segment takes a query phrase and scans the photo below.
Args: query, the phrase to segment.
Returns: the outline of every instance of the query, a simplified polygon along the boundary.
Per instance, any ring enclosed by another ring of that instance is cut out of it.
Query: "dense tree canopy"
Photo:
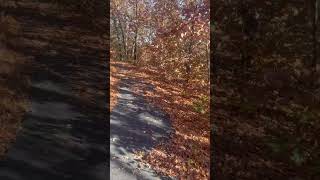
[[[157,1],[153,0],[113,0],[111,3],[111,53],[115,59],[132,61],[132,62],[159,68],[167,72],[168,76],[175,76],[188,79],[208,80],[209,46],[209,0],[161,0]]]

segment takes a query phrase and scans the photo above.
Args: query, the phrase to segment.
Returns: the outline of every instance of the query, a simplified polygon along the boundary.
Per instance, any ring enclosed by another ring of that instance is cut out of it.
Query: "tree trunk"
[[[120,59],[122,62],[123,58],[122,53],[121,40],[120,35],[117,24],[116,18],[113,18],[113,22],[115,30],[116,30],[116,34],[118,41],[118,47],[120,51],[119,55],[120,53]]]
[[[137,61],[137,45],[138,29],[138,9],[137,9],[138,7],[137,0],[135,2],[135,9],[136,25],[135,33],[134,42],[134,62],[136,65]]]
[[[189,56],[187,61],[185,63],[186,77],[186,81],[188,84],[191,77],[192,70],[190,62],[191,61],[190,58],[192,55],[193,44],[194,44],[193,40],[192,36],[193,37],[194,30],[194,26],[192,23],[191,27],[191,31],[192,35],[191,36],[191,40],[189,41],[188,52]]]
[[[209,42],[206,46],[207,61],[208,73],[207,71],[208,78],[208,82],[210,82],[210,44]]]
[[[124,37],[126,37],[125,33],[123,29],[124,28],[122,24],[120,18],[119,20],[119,25],[122,37],[122,42],[123,50],[124,54],[123,55],[125,60],[127,60],[128,59],[127,54],[127,49],[126,38]]]
[[[317,58],[318,60],[317,51],[317,33],[318,17],[318,10],[319,0],[314,0],[313,5],[313,20],[312,24],[313,28],[312,32],[313,42],[313,52],[312,67],[312,71],[314,77],[316,75],[317,67]]]

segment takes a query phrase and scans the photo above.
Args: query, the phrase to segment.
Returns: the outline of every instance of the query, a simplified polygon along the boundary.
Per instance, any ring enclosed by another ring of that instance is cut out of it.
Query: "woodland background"
[[[211,30],[213,51],[212,52],[212,67],[213,71],[212,78],[212,134],[213,148],[211,165],[215,170],[213,174],[219,179],[319,179],[320,175],[319,122],[320,113],[319,104],[320,100],[319,51],[319,1],[315,0],[301,1],[289,1],[285,0],[275,1],[253,1],[249,0],[241,1],[227,1],[215,0],[212,5]]]
[[[180,78],[184,80],[198,80],[208,84],[209,78],[209,71],[208,67],[210,59],[209,56],[209,0],[175,0],[171,1],[167,0],[156,1],[152,0],[111,0],[111,6],[110,28],[111,30],[111,56],[124,61],[130,61],[141,66],[147,66],[159,68],[163,71],[165,71],[167,76]]]

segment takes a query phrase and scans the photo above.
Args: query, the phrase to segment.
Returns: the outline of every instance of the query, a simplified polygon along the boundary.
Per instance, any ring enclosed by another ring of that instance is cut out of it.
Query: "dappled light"
[[[164,79],[161,73],[156,73],[146,68],[139,67],[121,62],[115,62],[110,65],[118,69],[118,73],[110,75],[116,77],[120,70],[125,68],[127,70],[121,73],[121,78],[128,78],[136,82],[131,85],[135,94],[146,97],[147,102],[152,104],[161,110],[167,113],[174,130],[167,142],[157,142],[157,145],[149,152],[142,156],[142,160],[149,165],[155,170],[160,173],[172,177],[185,177],[190,176],[199,179],[208,176],[209,170],[209,140],[210,124],[208,116],[209,108],[208,100],[201,103],[201,111],[199,111],[192,105],[203,96],[209,96],[209,89],[204,88],[194,88],[190,85],[187,89],[183,84],[178,83],[173,80]],[[159,121],[155,121],[158,127],[162,127]],[[146,115],[142,114],[134,122]],[[119,96],[124,98],[127,96]],[[123,126],[123,124],[118,125]]]

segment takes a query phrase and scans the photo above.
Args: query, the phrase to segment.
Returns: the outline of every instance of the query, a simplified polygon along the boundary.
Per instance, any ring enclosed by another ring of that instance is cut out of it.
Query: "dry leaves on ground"
[[[114,62],[111,62],[110,65],[110,112],[114,106],[115,106],[117,98],[117,87],[119,80],[119,79],[116,75],[119,73],[119,69],[118,69],[114,66]]]
[[[27,100],[23,91],[22,90],[26,84],[26,80],[22,72],[25,61],[24,57],[22,55],[10,50],[6,49],[5,47],[1,47],[0,51],[0,62],[2,66],[0,68],[0,74],[2,78],[0,78],[0,141],[0,158],[4,157],[10,143],[14,141],[18,130],[20,126],[22,118],[27,109]],[[17,84],[17,82],[21,82],[21,84]]]
[[[123,73],[127,76],[141,80],[144,82],[153,84],[156,87],[154,91],[148,91],[148,88],[141,84],[141,86],[136,85],[134,88],[137,93],[142,93],[147,99],[150,102],[157,106],[169,115],[174,131],[169,142],[161,143],[143,158],[154,169],[159,173],[169,176],[177,177],[180,179],[209,179],[210,151],[210,141],[209,143],[210,133],[209,106],[209,100],[207,99],[202,102],[200,110],[197,105],[203,97],[209,97],[209,87],[201,87],[191,84],[187,86],[180,81],[174,79],[168,80],[165,75],[157,71],[146,68],[140,68],[124,63],[120,63],[126,66],[129,70]]]

